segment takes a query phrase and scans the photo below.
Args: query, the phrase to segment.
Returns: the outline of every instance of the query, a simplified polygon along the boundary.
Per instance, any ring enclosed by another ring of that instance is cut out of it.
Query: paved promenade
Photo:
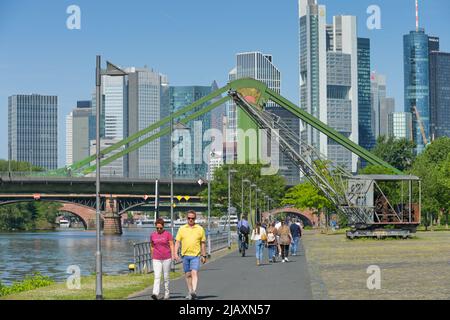
[[[267,248],[264,252],[265,261],[260,266],[256,266],[255,249],[251,247],[246,257],[241,257],[237,250],[232,253],[202,266],[199,285],[197,292],[199,300],[256,300],[260,299],[269,300],[299,300],[312,299],[311,285],[303,249],[299,249],[299,255],[289,257],[290,262],[270,264],[267,261]],[[171,298],[175,300],[184,299],[187,294],[185,280],[182,278],[171,282]],[[152,288],[149,288],[132,299],[142,299],[147,300],[151,299]]]

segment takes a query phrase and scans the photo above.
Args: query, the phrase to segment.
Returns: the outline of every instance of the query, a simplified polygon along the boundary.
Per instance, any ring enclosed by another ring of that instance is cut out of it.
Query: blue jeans
[[[276,253],[277,246],[275,245],[269,245],[268,248],[268,252],[269,260],[272,260]]]
[[[295,237],[294,236],[293,241],[291,248],[291,254],[297,254],[298,246],[300,237],[299,239],[299,237]]]
[[[255,242],[256,252],[256,259],[260,261],[260,263],[263,259],[264,246],[264,242],[262,240],[258,240]]]

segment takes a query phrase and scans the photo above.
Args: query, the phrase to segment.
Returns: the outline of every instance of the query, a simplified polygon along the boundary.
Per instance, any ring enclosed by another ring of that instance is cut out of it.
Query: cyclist
[[[245,215],[243,215],[237,225],[238,237],[239,251],[241,254],[243,245],[246,251],[248,248],[248,236],[250,232],[250,227]],[[243,244],[242,240],[244,240]]]

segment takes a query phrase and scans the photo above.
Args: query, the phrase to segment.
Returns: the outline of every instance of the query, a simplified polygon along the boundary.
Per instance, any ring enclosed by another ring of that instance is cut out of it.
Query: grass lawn
[[[2,300],[95,300],[95,276],[88,276],[81,279],[81,290],[69,290],[65,283],[59,283],[50,286],[16,294],[5,296],[0,298]],[[105,300],[125,299],[133,293],[140,291],[153,284],[153,274],[148,274],[144,275],[138,274],[127,274],[123,275],[103,276],[103,294]],[[171,274],[171,279],[180,277],[182,273],[176,272]]]
[[[312,285],[314,299],[450,299],[450,232],[418,232],[413,239],[403,240],[390,239],[386,240],[367,239],[349,240],[343,234],[333,235],[322,234],[316,231],[306,231],[302,241],[305,248]],[[367,274],[367,268],[372,265],[377,265],[381,270],[381,290],[368,290],[367,285],[367,279],[371,274]]]

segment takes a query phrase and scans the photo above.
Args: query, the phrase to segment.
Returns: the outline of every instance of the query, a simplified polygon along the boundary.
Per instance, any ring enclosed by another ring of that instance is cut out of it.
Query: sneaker
[[[151,297],[153,300],[158,300],[158,296],[156,294],[152,294]]]
[[[288,262],[289,262],[288,258],[285,258],[285,261]]]
[[[188,300],[192,300],[192,296],[190,292],[185,298]]]
[[[284,258],[282,261],[282,263],[285,263],[286,262]]]
[[[192,292],[191,295],[191,300],[196,300],[197,298],[197,294],[194,292]]]
[[[170,298],[170,294],[168,293],[164,295],[164,300],[169,300]]]
[[[276,263],[276,260],[275,255],[272,259],[272,262],[275,263]]]

